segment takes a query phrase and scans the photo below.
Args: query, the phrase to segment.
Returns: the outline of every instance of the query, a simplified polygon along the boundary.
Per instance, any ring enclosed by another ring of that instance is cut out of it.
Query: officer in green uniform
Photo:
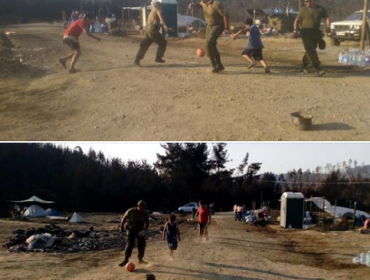
[[[167,32],[168,29],[164,21],[162,14],[162,9],[161,4],[159,0],[154,0],[151,2],[152,6],[152,11],[150,12],[144,32],[145,38],[140,44],[140,48],[136,56],[135,65],[140,66],[140,60],[144,58],[145,54],[152,43],[153,42],[157,42],[158,46],[155,62],[160,63],[164,63],[165,61],[163,58],[166,48],[167,42],[164,36],[160,32],[161,27]]]
[[[296,36],[299,24],[302,26],[300,31],[305,51],[302,61],[302,73],[308,73],[306,67],[311,63],[316,72],[319,77],[326,73],[320,67],[320,63],[316,49],[321,38],[322,33],[320,29],[321,20],[325,19],[326,27],[330,29],[330,25],[331,21],[327,13],[324,8],[316,4],[314,0],[304,0],[305,5],[299,12],[294,22],[294,31]]]
[[[145,239],[145,232],[147,232],[149,227],[149,214],[145,210],[146,205],[144,201],[141,200],[137,202],[137,207],[131,208],[126,211],[121,221],[120,228],[121,231],[126,230],[126,238],[125,259],[118,265],[122,267],[128,263],[132,253],[135,243],[135,241],[137,238],[138,254],[139,263],[144,264],[148,263],[143,260],[145,252],[145,248],[146,244]]]
[[[189,7],[191,10],[194,7],[202,7],[205,15],[206,25],[206,43],[205,48],[207,55],[210,59],[212,68],[212,72],[215,73],[222,71],[225,69],[221,61],[221,57],[219,52],[217,48],[217,40],[224,31],[229,29],[229,21],[228,16],[223,6],[219,1],[209,0],[201,0],[200,4],[190,4]]]

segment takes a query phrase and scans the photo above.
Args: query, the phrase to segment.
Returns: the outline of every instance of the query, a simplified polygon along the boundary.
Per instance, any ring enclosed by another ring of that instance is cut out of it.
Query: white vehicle
[[[184,213],[190,213],[192,212],[192,208],[194,207],[196,211],[198,208],[198,203],[194,202],[191,202],[187,204],[178,208],[178,211]]]
[[[359,41],[361,37],[361,30],[363,14],[363,10],[357,11],[352,14],[343,21],[333,22],[331,24],[331,32],[329,35],[331,38],[331,44],[335,46],[339,46],[341,42],[346,41]],[[370,11],[369,9],[367,14],[368,20],[369,25]]]

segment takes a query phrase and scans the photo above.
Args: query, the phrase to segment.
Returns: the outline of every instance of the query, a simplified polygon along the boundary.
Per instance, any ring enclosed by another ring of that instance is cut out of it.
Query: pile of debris
[[[117,231],[119,230],[110,230],[95,231],[93,227],[88,230],[66,230],[54,224],[50,224],[42,228],[35,229],[33,228],[25,230],[19,229],[12,233],[16,235],[3,246],[11,252],[42,252],[65,253],[72,253],[82,251],[103,250],[115,248],[123,248],[125,244],[122,234]]]
[[[113,28],[115,29],[112,29],[108,31],[108,35],[119,37],[125,37],[126,35],[125,31],[122,30],[118,28]]]

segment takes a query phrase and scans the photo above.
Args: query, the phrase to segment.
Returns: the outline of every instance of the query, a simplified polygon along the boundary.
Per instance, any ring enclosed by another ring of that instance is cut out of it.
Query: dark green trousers
[[[146,242],[144,237],[139,236],[139,231],[131,230],[127,230],[126,233],[126,241],[125,256],[125,260],[127,260],[128,261],[131,256],[133,249],[135,245],[135,240],[137,240],[138,254],[138,258],[139,260],[143,259],[145,252]]]
[[[207,55],[211,61],[212,66],[216,64],[221,64],[221,59],[220,54],[217,48],[217,40],[224,30],[224,26],[220,25],[212,26],[207,25],[206,30],[206,43],[205,47]]]
[[[318,68],[321,64],[316,50],[319,42],[321,39],[321,34],[322,34],[320,30],[315,30],[303,29],[302,32],[302,39],[305,51],[305,53],[302,59],[302,63],[304,67],[310,64],[311,63],[314,68]]]
[[[159,59],[163,57],[166,50],[167,42],[165,38],[161,33],[157,32],[156,33],[152,33],[149,28],[146,28],[144,33],[145,37],[143,41],[140,43],[140,47],[138,52],[136,56],[136,60],[140,60],[143,59],[148,49],[153,42],[157,43],[158,45],[157,53],[156,55],[156,59]]]

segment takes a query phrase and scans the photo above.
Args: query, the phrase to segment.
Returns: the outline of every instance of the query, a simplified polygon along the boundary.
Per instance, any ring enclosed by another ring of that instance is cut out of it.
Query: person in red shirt
[[[199,231],[199,236],[201,239],[204,235],[207,241],[208,240],[208,236],[207,225],[210,225],[211,223],[211,215],[210,211],[207,206],[203,201],[200,201],[199,203],[199,207],[196,214],[196,218],[198,215]]]
[[[84,17],[79,19],[72,23],[64,33],[63,39],[63,43],[68,45],[73,52],[62,58],[58,59],[58,63],[64,68],[67,69],[66,63],[70,58],[71,60],[69,71],[70,74],[76,73],[78,70],[74,68],[77,61],[80,55],[81,55],[81,51],[78,39],[80,35],[84,32],[88,36],[100,42],[101,38],[95,36],[89,32],[89,27],[93,22],[94,18],[92,14],[88,13],[84,15]]]

